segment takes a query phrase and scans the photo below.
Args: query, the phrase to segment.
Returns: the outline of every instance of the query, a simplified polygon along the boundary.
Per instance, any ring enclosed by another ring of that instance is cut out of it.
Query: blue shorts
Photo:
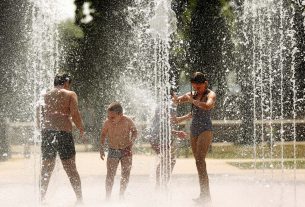
[[[108,153],[108,158],[122,159],[124,157],[131,157],[132,155],[132,150],[130,145],[129,147],[127,147],[123,149],[117,149],[109,148]]]

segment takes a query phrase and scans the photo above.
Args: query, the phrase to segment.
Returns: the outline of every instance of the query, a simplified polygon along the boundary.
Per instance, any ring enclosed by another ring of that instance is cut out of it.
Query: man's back
[[[60,89],[54,88],[47,93],[44,98],[45,103],[43,111],[44,124],[44,128],[46,129],[50,129],[60,131],[70,131],[72,130],[71,115],[71,102],[73,101],[72,94],[73,92],[67,90],[62,88]]]

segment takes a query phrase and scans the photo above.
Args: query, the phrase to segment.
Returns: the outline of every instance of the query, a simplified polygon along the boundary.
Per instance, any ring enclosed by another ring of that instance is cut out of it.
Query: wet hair
[[[116,112],[117,114],[121,114],[123,113],[123,109],[120,103],[118,102],[114,102],[109,105],[107,110],[112,112]]]
[[[175,87],[173,85],[170,89],[170,96],[174,96],[174,95],[177,91]]]
[[[70,84],[72,81],[72,79],[70,75],[65,73],[66,74],[56,74],[55,78],[54,79],[54,86],[63,85],[64,85],[64,83],[68,81]]]
[[[206,80],[207,82],[206,74],[205,74],[201,72],[197,72],[193,73],[193,74],[190,80],[192,82],[190,83],[200,84],[205,83]]]

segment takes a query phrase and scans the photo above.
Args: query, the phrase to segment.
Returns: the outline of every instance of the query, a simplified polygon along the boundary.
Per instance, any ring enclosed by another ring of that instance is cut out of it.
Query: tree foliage
[[[180,56],[176,53],[177,58],[173,57],[176,61],[178,67],[187,74],[197,71],[202,71],[208,73],[210,86],[215,90],[218,96],[218,104],[216,109],[215,118],[220,118],[224,116],[223,111],[223,99],[226,92],[226,70],[228,70],[229,65],[225,64],[224,52],[229,51],[232,46],[230,39],[229,27],[227,23],[225,15],[229,16],[230,12],[224,9],[223,5],[227,2],[223,1],[207,0],[205,1],[189,0],[175,0],[173,4],[173,8],[176,13],[178,22],[178,42],[183,42],[178,47],[183,48]]]

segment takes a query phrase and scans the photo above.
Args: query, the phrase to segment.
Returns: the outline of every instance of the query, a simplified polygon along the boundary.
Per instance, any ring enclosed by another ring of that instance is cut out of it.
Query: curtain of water
[[[281,114],[280,119],[280,131],[281,151],[281,164],[282,174],[281,172],[282,177],[281,177],[283,180],[284,176],[284,140],[283,135],[284,131],[283,126],[283,84],[283,72],[284,62],[282,61],[280,61],[280,66],[279,64],[280,72],[280,93],[281,101],[280,99],[281,106],[280,110]],[[280,60],[282,60],[284,56],[283,57],[284,47],[283,43],[284,39],[284,29],[283,31],[284,23],[284,19],[282,18],[280,18],[279,33],[280,34],[279,49],[280,50],[279,55]],[[284,14],[283,1],[280,1],[279,4],[279,12],[281,17],[283,17]],[[282,184],[281,192],[282,196],[281,195],[281,199],[283,195],[283,186]]]
[[[296,109],[297,97],[296,95],[297,91],[295,73],[296,54],[298,51],[298,49],[296,45],[295,30],[290,30],[288,35],[290,40],[291,60],[291,65],[290,69],[291,71],[291,75],[292,89],[291,87],[292,93],[293,103],[292,110],[292,114],[293,124],[292,128],[293,136],[293,157],[294,183],[294,205],[295,207],[297,203],[296,198],[297,191],[296,186],[296,166],[297,168],[296,159],[296,117],[297,119],[296,113]],[[294,5],[291,5],[292,17],[291,16],[289,22],[292,28],[293,28],[295,24],[294,22],[295,10]]]
[[[280,132],[281,150],[281,161],[282,177],[284,173],[284,143],[283,132],[284,134],[283,121],[284,110],[283,107],[283,77],[284,71],[283,73],[284,67],[284,62],[285,61],[280,61],[280,97],[281,97],[280,101],[281,105],[280,112],[281,112],[280,119]],[[280,60],[282,60],[284,57],[283,53],[284,51],[284,47],[283,43],[284,39],[284,29],[283,31],[284,25],[284,19],[282,18],[280,18]],[[283,1],[280,1],[280,16],[283,17],[286,15],[283,7]]]
[[[132,41],[134,45],[131,48],[131,60],[127,70],[123,75],[124,86],[122,89],[122,95],[120,98],[125,100],[125,96],[135,91],[142,93],[142,99],[148,103],[140,106],[138,100],[135,104],[132,100],[126,101],[132,105],[136,106],[137,112],[129,110],[130,113],[140,116],[139,112],[144,113],[147,119],[149,125],[155,111],[155,107],[159,107],[159,137],[161,145],[160,151],[165,160],[171,160],[170,148],[165,147],[170,146],[171,140],[171,129],[169,113],[170,111],[169,93],[170,89],[170,76],[169,53],[170,34],[174,32],[175,28],[175,17],[171,8],[171,0],[159,0],[151,1],[135,0],[133,6],[128,8],[127,22],[131,25],[132,29],[133,37]],[[160,169],[160,179],[161,185],[168,183],[170,178],[165,176],[170,173],[171,166],[171,162],[162,162]]]
[[[36,112],[38,105],[43,104],[42,100],[42,96],[53,84],[54,74],[58,68],[59,54],[60,53],[58,43],[59,37],[57,28],[57,24],[60,18],[57,13],[57,1],[52,1],[37,0],[33,1],[30,1],[30,6],[28,9],[29,16],[27,21],[29,25],[27,29],[28,37],[27,60],[25,67],[26,74],[25,78],[26,82],[22,95],[27,97],[28,103],[32,108],[29,114],[33,123],[33,127],[34,131],[32,141],[34,144],[33,153],[32,151],[34,162],[34,179],[36,183],[35,186],[35,194],[39,195],[39,170],[41,165],[40,162],[40,155],[39,144],[41,140],[38,120],[37,119]],[[40,200],[38,196],[37,203]]]
[[[257,1],[249,0],[245,0],[242,13],[240,20],[242,24],[248,24],[252,25],[252,31],[247,31],[246,29],[241,31],[242,36],[247,40],[246,48],[251,50],[252,56],[251,65],[252,69],[253,105],[254,127],[253,142],[255,167],[258,167],[257,163],[261,162],[263,169],[262,171],[265,176],[265,169],[271,169],[271,176],[274,177],[274,161],[280,160],[281,178],[284,181],[286,177],[286,159],[291,159],[290,155],[285,154],[291,144],[293,151],[293,168],[292,172],[294,183],[294,202],[296,206],[296,190],[297,146],[296,142],[297,104],[297,90],[295,74],[296,60],[296,56],[298,52],[294,23],[295,10],[296,2],[290,2],[271,0],[261,0]],[[276,157],[274,150],[278,142],[280,146],[280,155]],[[260,135],[260,140],[256,139]]]
[[[151,61],[157,59],[153,53],[155,45],[152,37],[147,31],[149,28],[149,19],[151,18],[153,11],[150,1],[136,0],[127,9],[126,22],[130,25],[131,29],[128,41],[129,45],[125,45],[126,48],[122,48],[122,50],[128,51],[130,61],[125,68],[122,68],[121,71],[117,71],[120,77],[115,93],[117,93],[116,99],[123,103],[124,107],[124,113],[128,114],[132,114],[136,122],[141,128],[149,123],[149,121],[153,115],[156,105],[156,101],[154,92],[152,89],[155,82],[155,76],[152,74],[157,74],[154,70],[156,62]]]
[[[273,78],[274,76],[273,71],[272,60],[273,56],[272,51],[270,43],[268,46],[268,66],[267,64],[269,75],[269,101],[268,99],[269,103],[270,113],[268,118],[269,122],[268,121],[268,126],[270,130],[270,159],[272,175],[273,177],[273,163],[272,165],[273,160],[273,156],[274,140],[273,135],[274,131],[273,130],[273,126],[272,121],[274,117],[273,116],[273,89],[274,91],[273,84]],[[271,42],[273,30],[272,32],[272,19],[273,11],[272,14],[270,13],[267,14],[267,23],[268,21],[267,27],[268,37],[269,43]]]
[[[265,106],[264,103],[265,95],[264,90],[265,86],[264,81],[264,73],[265,75],[264,66],[264,61],[263,63],[264,55],[264,48],[263,44],[266,43],[265,37],[263,33],[264,28],[264,24],[259,24],[265,21],[264,17],[266,17],[263,15],[265,12],[263,8],[262,9],[258,9],[255,11],[257,16],[257,21],[260,23],[257,25],[258,41],[258,51],[260,51],[258,54],[258,72],[257,76],[259,87],[257,90],[256,94],[260,97],[260,104],[259,102],[260,108],[260,127],[261,155],[262,162],[263,168],[263,172],[264,174],[265,164],[266,166],[265,159],[265,142],[264,123],[265,116],[264,111]]]
[[[254,164],[254,168],[256,171],[257,157],[257,132],[255,120],[257,120],[256,109],[257,108],[256,103],[256,96],[254,95],[253,98],[253,129],[253,142]],[[252,81],[253,89],[253,95],[254,93],[255,94],[256,84],[257,82],[255,76],[256,78],[256,52],[255,54],[257,43],[256,45],[256,41],[257,41],[255,36],[253,36],[253,40],[252,55],[252,69],[253,67],[252,73],[252,77],[253,83]],[[255,22],[253,17],[252,22],[252,34],[254,34],[256,33],[255,28]],[[253,13],[248,15],[252,16],[254,15],[253,10],[250,11]],[[251,3],[252,5],[252,2]],[[246,14],[247,16],[247,13]],[[245,17],[244,18],[245,20]]]
[[[274,167],[273,162],[279,158],[281,165],[282,176],[284,179],[285,161],[286,139],[293,141],[294,176],[296,173],[296,116],[296,103],[295,61],[297,51],[294,27],[294,8],[295,4],[282,1],[269,0],[267,1],[262,1],[245,0],[243,7],[242,15],[240,19],[241,24],[250,24],[252,28],[250,32],[247,29],[241,30],[241,35],[244,37],[246,44],[245,48],[251,52],[252,59],[250,62],[251,67],[245,66],[243,67],[252,69],[253,106],[254,126],[253,142],[255,167],[257,164],[257,158],[259,158],[264,171],[270,168],[272,178],[274,171]],[[274,149],[276,143],[280,143],[280,157],[274,157]],[[292,98],[292,102],[288,101]]]
[[[167,184],[170,180],[170,176],[166,176],[171,173],[172,163],[170,162],[172,154],[171,153],[171,141],[172,143],[171,135],[170,112],[170,107],[171,107],[169,99],[170,84],[170,79],[169,50],[170,34],[173,32],[172,23],[174,17],[173,12],[171,9],[171,1],[167,0],[156,0],[155,3],[155,12],[154,16],[150,19],[150,31],[153,36],[155,40],[154,41],[157,46],[154,51],[156,64],[154,69],[155,73],[155,94],[158,94],[157,99],[160,105],[160,115],[159,119],[161,122],[159,132],[161,133],[159,134],[160,150],[161,154],[164,158],[165,162],[161,163],[160,170],[160,185]]]
[[[168,49],[166,44],[161,40],[156,39],[156,45],[158,46],[155,51],[157,59],[157,64],[155,69],[157,77],[158,77],[155,83],[155,92],[160,99],[158,100],[160,109],[159,118],[160,121],[159,138],[161,157],[162,155],[166,161],[171,159],[170,149],[171,150],[170,146],[171,138],[170,133],[171,129],[170,124],[170,116],[169,118],[170,106],[168,100],[169,89],[168,86],[169,79],[168,74],[169,66],[167,65],[168,57]],[[160,184],[165,184],[169,181],[167,176],[170,171],[170,167],[171,169],[170,163],[166,162],[162,162],[160,166]]]

